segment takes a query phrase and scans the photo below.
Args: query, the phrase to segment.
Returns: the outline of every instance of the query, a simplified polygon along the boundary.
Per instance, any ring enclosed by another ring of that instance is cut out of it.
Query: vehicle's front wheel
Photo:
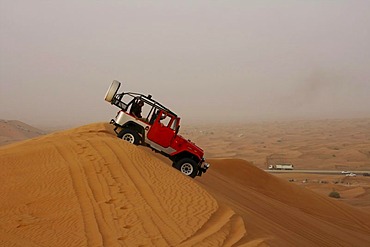
[[[128,129],[122,129],[117,136],[118,137],[133,144],[138,145],[140,141],[140,137],[138,133],[134,130]]]
[[[198,174],[198,166],[196,162],[192,159],[188,158],[184,158],[175,163],[175,168],[177,169],[184,174],[193,178]]]

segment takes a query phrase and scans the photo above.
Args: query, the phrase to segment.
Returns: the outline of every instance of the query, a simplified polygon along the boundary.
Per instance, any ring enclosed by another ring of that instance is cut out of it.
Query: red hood
[[[189,140],[186,139],[180,135],[177,135],[175,138],[175,143],[176,141],[179,145],[184,146],[183,148],[194,154],[195,154],[201,159],[202,159],[204,155],[204,151],[198,146],[194,143]]]

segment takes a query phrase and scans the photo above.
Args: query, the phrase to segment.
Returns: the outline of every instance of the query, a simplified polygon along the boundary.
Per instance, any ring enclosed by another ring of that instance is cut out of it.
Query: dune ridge
[[[31,126],[27,124],[20,121],[14,120],[4,120],[0,119],[0,146],[3,145],[7,145],[16,142],[24,140],[46,134],[46,132]]]
[[[228,207],[219,204],[208,192],[174,169],[153,156],[148,151],[117,139],[112,133],[108,124],[98,123],[55,133],[29,140],[1,147],[0,152],[1,171],[0,176],[0,245],[5,246],[190,246],[195,245],[204,246],[217,245],[230,246],[238,242],[245,234],[244,221]]]

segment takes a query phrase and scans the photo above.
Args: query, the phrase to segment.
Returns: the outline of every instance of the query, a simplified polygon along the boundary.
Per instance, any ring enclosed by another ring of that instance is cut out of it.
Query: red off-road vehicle
[[[205,162],[204,151],[189,140],[187,140],[178,134],[180,126],[180,118],[172,111],[153,99],[151,95],[145,95],[137,93],[127,92],[117,93],[121,83],[117,81],[113,81],[108,90],[105,96],[105,100],[116,106],[120,109],[116,117],[109,122],[115,126],[114,130],[118,137],[131,143],[138,145],[145,145],[169,158],[173,163],[173,167],[179,170],[186,175],[191,177],[200,176],[208,170],[209,164]],[[132,113],[132,109],[136,108],[140,102],[143,103],[141,117],[136,116]]]

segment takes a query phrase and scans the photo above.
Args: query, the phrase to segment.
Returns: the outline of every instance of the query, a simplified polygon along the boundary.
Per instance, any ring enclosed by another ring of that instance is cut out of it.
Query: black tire
[[[192,159],[188,158],[184,158],[175,163],[175,168],[177,169],[184,174],[190,177],[195,178],[198,173],[198,164]]]
[[[117,136],[118,137],[133,144],[138,145],[140,142],[140,137],[138,133],[134,130],[130,129],[122,129]]]

